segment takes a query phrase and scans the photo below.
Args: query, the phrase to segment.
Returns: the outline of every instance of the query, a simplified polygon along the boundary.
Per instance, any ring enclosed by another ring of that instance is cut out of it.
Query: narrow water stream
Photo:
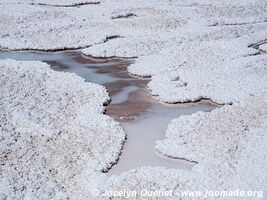
[[[180,115],[191,114],[198,111],[210,111],[217,106],[207,102],[170,105],[166,104],[161,104],[150,95],[146,88],[149,79],[132,77],[127,72],[127,66],[134,61],[129,60],[115,59],[104,59],[98,60],[84,56],[79,51],[52,53],[26,52],[16,52],[0,51],[0,59],[9,58],[17,60],[39,60],[49,63],[54,70],[75,73],[88,81],[100,84],[105,86],[111,96],[112,101],[106,108],[106,114],[119,121],[125,130],[127,135],[127,139],[125,143],[118,163],[111,168],[108,173],[109,175],[118,174],[133,168],[145,166],[161,166],[169,168],[190,169],[194,166],[194,163],[180,159],[176,159],[164,157],[155,152],[155,140],[164,139],[165,131],[169,122]]]

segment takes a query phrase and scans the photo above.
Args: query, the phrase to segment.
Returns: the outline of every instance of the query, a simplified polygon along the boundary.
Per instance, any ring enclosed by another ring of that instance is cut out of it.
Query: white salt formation
[[[102,193],[106,189],[171,189],[175,191],[188,190],[259,190],[264,192],[266,199],[267,177],[266,161],[267,141],[266,137],[267,99],[267,56],[266,52],[267,12],[267,1],[257,0],[226,0],[146,1],[136,0],[122,1],[118,0],[102,1],[98,4],[77,6],[81,1],[45,1],[36,0],[34,4],[21,1],[17,4],[12,0],[12,4],[5,1],[0,4],[0,47],[12,50],[24,49],[45,50],[76,49],[81,47],[84,54],[99,57],[137,57],[136,62],[129,67],[129,72],[135,75],[153,77],[148,87],[153,95],[157,95],[161,101],[170,103],[195,101],[206,98],[222,104],[228,104],[209,113],[197,113],[190,116],[181,116],[170,123],[166,132],[166,139],[157,142],[156,150],[166,156],[189,159],[199,163],[189,172],[159,168],[140,168],[109,178],[100,171],[106,169],[116,159],[124,137],[123,131],[113,120],[101,114],[103,109],[102,105],[108,98],[104,88],[90,83],[86,84],[76,76],[50,71],[46,65],[39,62],[17,62],[9,60],[1,61],[1,134],[0,147],[3,164],[1,166],[1,196],[10,198],[26,198],[61,199],[67,197],[74,199],[87,199],[91,190],[98,188]],[[182,197],[182,199],[200,199],[205,197]],[[96,199],[106,199],[99,195]],[[170,198],[177,199],[179,195]],[[246,199],[256,199],[251,196]],[[39,3],[48,5],[34,5]]]
[[[0,176],[0,199],[19,199],[23,197],[33,199],[65,199],[69,197],[77,200],[80,194],[86,197],[89,190],[84,187],[82,172],[84,168],[90,168],[97,171],[107,170],[118,157],[125,135],[123,130],[114,120],[103,114],[103,104],[110,99],[104,87],[91,83],[85,83],[83,79],[73,74],[52,71],[47,64],[39,62],[0,60],[1,71],[0,82],[1,115],[0,150],[1,161]]]

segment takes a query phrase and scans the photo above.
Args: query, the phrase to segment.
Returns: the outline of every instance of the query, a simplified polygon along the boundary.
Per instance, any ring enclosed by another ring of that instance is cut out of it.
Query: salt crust
[[[96,159],[92,158],[96,164],[83,168],[78,164],[75,172],[69,169],[53,175],[48,170],[39,179],[29,178],[29,186],[25,188],[35,191],[33,185],[43,185],[44,199],[48,199],[47,194],[54,194],[53,198],[70,196],[74,199],[84,199],[90,189],[98,188],[102,191],[109,189],[171,189],[177,191],[185,189],[210,190],[242,189],[246,190],[266,190],[266,149],[267,143],[266,134],[266,54],[259,54],[259,50],[248,46],[266,41],[266,1],[231,1],[227,0],[219,1],[202,0],[198,1],[188,0],[183,2],[177,1],[126,1],[109,1],[94,5],[70,8],[27,5],[1,5],[1,15],[0,42],[0,47],[11,49],[29,49],[52,50],[89,47],[83,50],[84,54],[100,57],[138,57],[135,63],[128,68],[130,73],[141,76],[153,76],[148,86],[153,95],[158,95],[162,101],[171,103],[193,101],[205,98],[224,104],[234,103],[207,113],[197,113],[190,116],[183,116],[171,122],[166,132],[166,139],[157,142],[156,150],[166,156],[185,158],[199,162],[191,172],[161,168],[140,168],[109,178],[100,172],[99,166],[105,166],[113,159],[108,159],[99,164],[102,154]],[[24,196],[24,190],[12,192],[9,187],[18,172],[10,170],[0,182],[12,195]],[[44,153],[37,154],[34,164],[37,169],[43,158],[49,157],[59,150],[47,151],[47,148],[59,148],[50,144],[46,147],[32,148]],[[10,127],[15,126],[12,119],[7,119],[8,114],[3,114],[2,120],[7,128],[7,138],[13,137]],[[20,168],[26,170],[33,169],[29,174],[36,172],[27,161],[25,165],[17,164]],[[51,166],[56,169],[61,169],[60,162],[47,162],[47,169]],[[81,176],[80,181],[70,181],[71,173],[76,177]],[[72,124],[63,129],[69,131],[77,127]],[[19,145],[9,148],[15,153],[21,147]],[[27,121],[29,131],[35,129],[33,125]],[[265,51],[265,44],[261,44],[258,49]],[[30,156],[33,150],[24,149]],[[20,162],[20,159],[11,159],[10,162]],[[107,39],[117,35],[121,36],[111,40]],[[22,109],[25,104],[14,107]],[[37,192],[31,193],[38,196],[42,194]],[[117,150],[122,139],[118,140]],[[85,188],[76,191],[81,185]],[[65,87],[63,83],[56,88]],[[40,133],[48,131],[39,129]],[[63,153],[69,155],[71,150]],[[17,117],[16,121],[23,120]],[[44,123],[50,122],[44,119]],[[15,142],[11,138],[10,143]],[[19,180],[17,184],[21,188]],[[79,162],[84,163],[82,158]]]
[[[81,194],[84,198],[89,195],[88,190],[83,187],[81,174],[84,168],[91,168],[97,171],[107,170],[117,158],[122,146],[125,136],[124,132],[117,122],[102,113],[104,108],[103,104],[110,99],[104,87],[91,83],[85,83],[83,79],[73,74],[52,71],[47,64],[37,61],[16,61],[8,59],[0,61],[1,72],[0,81],[1,109],[0,156],[1,164],[0,172],[1,199],[18,199],[23,198],[28,199],[78,199]]]

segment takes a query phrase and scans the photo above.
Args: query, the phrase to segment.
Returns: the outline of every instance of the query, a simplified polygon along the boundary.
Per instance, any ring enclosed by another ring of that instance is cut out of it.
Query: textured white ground
[[[52,6],[21,4],[0,4],[0,47],[11,49],[31,49],[50,50],[78,48],[83,48],[83,54],[102,57],[137,57],[136,62],[129,67],[129,73],[141,76],[152,76],[152,80],[148,86],[153,95],[158,95],[160,100],[171,103],[178,102],[196,101],[202,98],[208,98],[218,103],[226,104],[233,103],[208,113],[198,113],[191,116],[184,116],[174,120],[170,124],[166,132],[166,139],[156,143],[156,150],[167,156],[180,157],[200,162],[191,172],[158,168],[142,168],[109,178],[93,168],[86,168],[84,189],[81,193],[81,200],[85,190],[93,187],[116,189],[120,188],[137,189],[145,188],[155,189],[160,188],[177,190],[184,189],[229,189],[266,190],[267,186],[266,152],[267,148],[266,130],[267,64],[266,44],[267,20],[267,2],[260,0],[217,0],[155,1],[118,1],[102,1],[98,4],[67,8],[55,6],[59,1],[44,1]],[[81,1],[62,1],[61,6],[73,5]],[[69,184],[67,176],[64,170],[61,174],[55,177],[64,179]],[[31,184],[37,184],[39,180],[32,179]],[[58,189],[58,194],[66,195],[62,190]],[[17,196],[25,194],[22,192],[16,192]],[[76,198],[74,191],[70,193]],[[55,190],[52,194],[57,194]]]
[[[267,173],[266,159],[267,149],[267,137],[266,133],[267,129],[267,106],[266,101],[252,99],[245,103],[238,104],[231,106],[225,106],[210,113],[199,112],[190,116],[183,116],[172,121],[167,128],[166,139],[156,143],[156,150],[165,155],[180,158],[196,161],[199,163],[190,172],[178,170],[170,170],[163,168],[149,168],[149,167],[132,170],[117,177],[113,176],[107,180],[103,178],[107,184],[100,184],[98,189],[103,192],[107,190],[112,190],[123,191],[123,189],[140,191],[145,188],[149,190],[172,190],[174,195],[169,199],[204,199],[204,195],[201,197],[189,197],[181,196],[181,191],[195,190],[210,191],[232,191],[237,189],[247,191],[261,191],[266,194],[267,182],[266,183]],[[257,199],[257,197],[246,197],[243,199]],[[135,199],[140,199],[144,198],[139,194]],[[240,199],[240,197],[233,197],[227,199]],[[207,199],[214,199],[211,196]]]
[[[263,51],[267,52],[267,44],[263,44],[259,46],[259,49]]]
[[[19,199],[23,197],[33,199],[59,199],[69,197],[76,200],[80,195],[85,195],[89,191],[84,188],[82,172],[84,168],[91,168],[98,171],[105,170],[116,160],[121,149],[125,134],[119,124],[109,117],[102,114],[104,104],[109,98],[104,87],[90,83],[85,83],[83,79],[74,74],[55,72],[45,63],[34,61],[30,62],[9,60],[0,60],[0,66],[1,70],[0,79],[1,86],[0,90],[1,108],[0,156],[1,160],[0,177],[0,199]]]

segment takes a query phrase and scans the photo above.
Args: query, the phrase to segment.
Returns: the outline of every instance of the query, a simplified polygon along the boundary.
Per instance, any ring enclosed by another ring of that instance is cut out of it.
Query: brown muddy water
[[[84,78],[85,80],[103,85],[106,87],[111,97],[111,103],[106,106],[106,114],[112,117],[120,123],[124,129],[127,135],[127,139],[125,143],[118,162],[109,170],[108,174],[112,175],[127,171],[134,168],[146,166],[161,166],[176,169],[184,169],[189,170],[193,167],[195,163],[179,159],[168,158],[160,155],[155,150],[155,140],[164,139],[165,131],[170,121],[182,115],[189,115],[198,111],[202,111],[209,112],[217,106],[207,101],[201,101],[197,103],[177,104],[172,105],[160,103],[153,97],[149,93],[146,88],[149,79],[145,78],[139,78],[129,75],[127,71],[127,67],[134,60],[112,59],[97,59],[84,56],[79,51],[50,53],[30,52],[14,52],[2,51],[0,54],[0,59],[9,58],[17,60],[39,60],[49,63],[54,70],[74,73]]]

